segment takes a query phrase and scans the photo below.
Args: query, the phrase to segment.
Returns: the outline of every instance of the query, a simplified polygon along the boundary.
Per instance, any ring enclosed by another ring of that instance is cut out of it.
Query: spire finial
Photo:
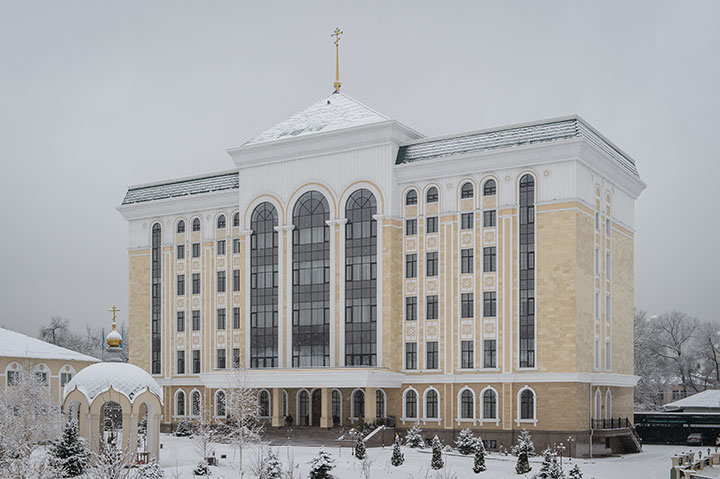
[[[122,346],[122,338],[116,330],[116,313],[120,311],[114,304],[113,307],[108,311],[113,313],[112,324],[112,331],[105,339],[106,344],[111,348],[116,348]]]
[[[340,90],[341,84],[339,77],[339,42],[340,36],[344,33],[337,27],[332,35],[331,33],[331,37],[334,36],[335,38],[334,42],[336,47],[336,79],[333,86],[334,86],[335,92],[337,92]]]

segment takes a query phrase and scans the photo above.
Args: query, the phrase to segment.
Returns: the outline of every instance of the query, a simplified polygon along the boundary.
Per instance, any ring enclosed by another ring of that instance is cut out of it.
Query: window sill
[[[515,422],[518,427],[521,424],[533,424],[534,427],[537,427],[537,424],[538,420],[536,419],[515,419]]]

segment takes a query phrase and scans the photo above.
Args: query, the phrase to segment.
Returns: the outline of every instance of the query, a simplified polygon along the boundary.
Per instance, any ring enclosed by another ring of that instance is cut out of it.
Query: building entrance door
[[[321,408],[321,389],[315,389],[312,393],[312,426],[318,427],[320,426]]]

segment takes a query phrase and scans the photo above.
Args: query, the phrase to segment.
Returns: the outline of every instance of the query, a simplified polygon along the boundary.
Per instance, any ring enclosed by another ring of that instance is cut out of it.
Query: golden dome
[[[116,318],[115,314],[118,310],[114,305],[113,308],[109,311],[113,312],[113,317],[112,330],[107,336],[105,340],[108,347],[119,348],[117,347],[122,347],[122,341],[123,343],[122,337],[116,330]]]

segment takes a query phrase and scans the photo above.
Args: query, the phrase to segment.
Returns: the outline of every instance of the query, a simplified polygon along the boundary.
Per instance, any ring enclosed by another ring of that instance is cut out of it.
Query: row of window
[[[218,229],[226,228],[226,218],[224,214],[219,215],[216,224]],[[199,218],[194,218],[191,223],[192,231],[195,232],[199,232],[201,228],[201,223]],[[184,233],[186,229],[186,225],[184,219],[177,222],[176,231],[178,233]],[[237,228],[240,224],[239,217],[239,213],[235,213],[232,218],[233,226]]]
[[[474,229],[474,211],[460,214],[461,229],[464,230]],[[497,214],[496,210],[488,210],[483,212],[483,227],[495,227],[497,222]],[[437,233],[439,224],[437,216],[430,216],[425,219],[425,233]],[[408,236],[416,235],[418,230],[418,220],[415,218],[405,220],[405,234]]]
[[[497,317],[497,293],[494,291],[483,293],[483,317]],[[474,317],[474,293],[462,293],[460,298],[461,308],[461,318],[468,319]],[[434,320],[438,319],[438,312],[439,308],[437,295],[429,295],[425,297],[426,299],[426,311],[425,320]],[[417,320],[417,302],[418,298],[415,296],[409,296],[405,298],[405,320],[410,321]]]
[[[218,271],[216,279],[216,292],[221,293],[226,292],[226,286],[227,280],[225,271]],[[195,295],[201,293],[201,277],[200,273],[193,273],[191,277],[192,281],[191,286],[191,294]],[[176,278],[176,294],[183,297],[186,293],[186,282],[184,274],[178,274]],[[233,270],[232,285],[232,291],[236,292],[240,291],[240,270]],[[257,284],[258,277],[256,276],[250,280],[256,284],[252,287],[258,287]],[[261,276],[260,280],[265,280],[265,278]]]
[[[497,194],[497,185],[494,179],[487,179],[483,185],[483,196],[492,196]],[[470,182],[466,182],[461,187],[461,198],[465,199],[474,197],[474,185]],[[438,202],[439,194],[437,187],[432,186],[426,191],[426,203],[434,203]],[[406,206],[416,205],[418,200],[418,195],[417,190],[411,189],[406,193],[405,200]]]
[[[476,417],[475,398],[475,391],[465,387],[458,395],[459,405],[459,420],[468,420],[478,419],[487,420],[498,420],[498,399],[497,392],[491,388],[486,388],[481,394],[482,402],[481,415]],[[520,420],[532,421],[536,419],[535,412],[535,393],[529,388],[523,388],[518,395],[518,416]],[[403,394],[403,420],[419,419],[418,411],[419,394],[414,388],[407,388]],[[428,388],[423,395],[424,409],[423,407],[424,419],[440,419],[439,414],[440,408],[438,391],[433,388]]]
[[[497,247],[483,247],[483,272],[495,272],[497,269]],[[474,251],[471,247],[466,249],[461,249],[461,274],[474,273]],[[426,252],[426,266],[425,270],[426,276],[432,277],[439,275],[438,262],[438,252]],[[405,279],[416,278],[418,273],[417,256],[416,252],[405,256]]]
[[[495,339],[483,340],[483,368],[497,368],[497,344]],[[475,342],[471,340],[463,340],[461,343],[461,363],[460,367],[463,369],[473,369],[475,366],[475,352],[474,348]],[[436,341],[428,341],[425,348],[426,354],[425,369],[430,370],[440,369],[439,357],[439,343]],[[413,342],[405,342],[405,370],[418,370],[418,362],[417,343]]]
[[[21,369],[13,370],[9,369],[5,372],[6,380],[6,386],[12,386],[17,385],[20,381],[23,373]],[[45,371],[34,370],[34,375],[38,382],[49,387],[49,373]],[[62,389],[72,378],[74,374],[70,372],[62,372],[59,374],[60,382],[60,388]]]
[[[226,255],[226,240],[218,240],[216,243],[216,253],[218,256],[222,256]],[[191,243],[191,252],[192,258],[200,258],[201,245],[200,243]],[[185,244],[180,244],[176,246],[176,259],[181,260],[185,259]],[[233,239],[233,254],[238,254],[240,251],[240,240],[236,238],[237,239]]]

